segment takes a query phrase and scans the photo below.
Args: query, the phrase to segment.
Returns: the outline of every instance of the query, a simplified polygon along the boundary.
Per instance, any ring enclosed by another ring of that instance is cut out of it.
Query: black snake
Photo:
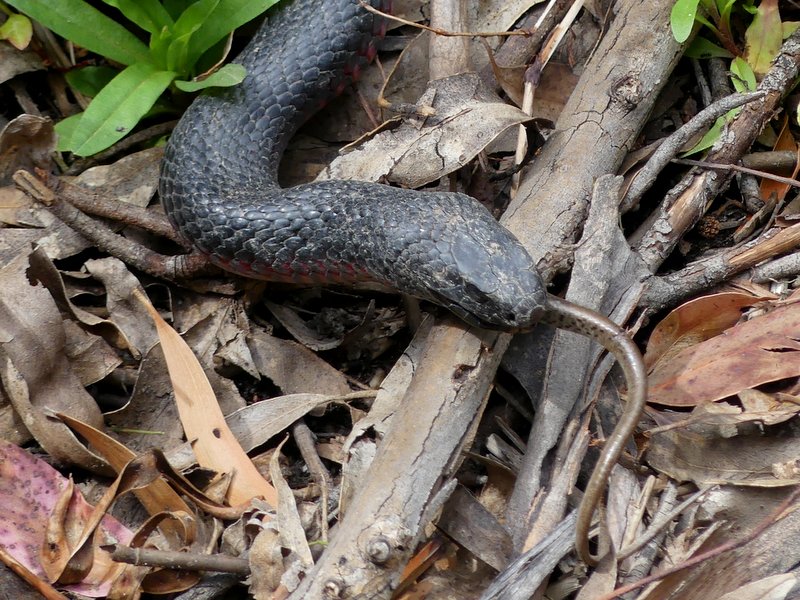
[[[628,409],[608,442],[587,489],[578,525],[580,554],[590,560],[586,539],[590,520],[608,474],[636,422],[644,400],[644,371],[637,349],[625,334],[605,317],[547,295],[528,251],[478,202],[465,194],[406,190],[374,183],[350,181],[324,181],[283,189],[277,182],[278,165],[288,142],[297,128],[362,70],[374,55],[373,39],[382,33],[383,22],[353,0],[296,0],[275,10],[236,60],[248,70],[242,85],[201,95],[185,113],[170,138],[162,166],[160,196],[167,215],[180,233],[218,265],[243,276],[274,281],[333,283],[377,282],[446,307],[471,323],[495,329],[514,330],[530,328],[542,320],[591,336],[612,351],[624,366],[631,390]],[[381,0],[371,0],[370,4],[380,8]]]

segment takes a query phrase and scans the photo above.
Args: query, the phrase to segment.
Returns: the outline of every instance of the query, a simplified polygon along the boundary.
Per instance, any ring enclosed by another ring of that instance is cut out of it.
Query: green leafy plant
[[[763,0],[756,6],[754,0],[677,0],[671,12],[671,28],[676,41],[683,42],[689,38],[696,25],[704,26],[703,31],[692,42],[685,53],[692,58],[707,58],[713,56],[733,58],[742,57],[758,79],[766,72],[779,50],[783,40],[797,28],[797,23],[781,21],[778,0]],[[744,49],[738,45],[733,33],[734,29],[733,21],[736,16],[746,16],[749,23],[746,27],[744,37]],[[713,40],[706,37],[708,31],[712,34]]]
[[[234,85],[242,81],[246,73],[242,65],[228,64],[207,73],[198,71],[212,52],[233,30],[262,13],[278,0],[111,0],[102,0],[128,21],[149,35],[149,44],[144,43],[133,31],[82,0],[5,0],[7,4],[78,45],[123,66],[122,70],[106,67],[91,67],[76,71],[68,76],[70,84],[93,99],[84,112],[63,120],[56,125],[60,149],[84,156],[92,155],[108,147],[129,133],[144,116],[158,108],[157,101],[170,86],[191,93],[207,87]]]
[[[7,18],[0,27],[0,40],[6,40],[19,50],[21,50],[27,47],[32,37],[32,24],[30,20],[23,15],[13,13],[0,2],[0,10],[6,14]]]
[[[671,26],[674,38],[681,43],[688,40],[695,28],[699,26],[703,28],[686,50],[686,55],[693,58],[723,57],[732,59],[730,69],[733,86],[739,92],[756,90],[757,82],[767,71],[780,49],[783,40],[797,28],[797,23],[782,22],[779,11],[778,0],[763,0],[756,6],[754,0],[677,0],[671,12]],[[735,109],[719,119],[695,147],[686,154],[697,153],[710,147],[719,137],[725,123],[733,118],[741,109]],[[737,17],[742,22],[749,21],[744,34],[744,48],[739,46],[734,36],[734,21]],[[712,39],[706,36],[710,32]]]

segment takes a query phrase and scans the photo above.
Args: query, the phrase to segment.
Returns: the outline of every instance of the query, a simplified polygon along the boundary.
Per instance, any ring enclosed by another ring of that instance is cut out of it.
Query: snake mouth
[[[516,324],[517,319],[516,315],[511,313],[507,315],[494,315],[490,318],[484,318],[463,307],[449,298],[439,293],[431,291],[427,295],[430,301],[448,310],[470,326],[488,330],[509,332],[514,334],[525,329]]]

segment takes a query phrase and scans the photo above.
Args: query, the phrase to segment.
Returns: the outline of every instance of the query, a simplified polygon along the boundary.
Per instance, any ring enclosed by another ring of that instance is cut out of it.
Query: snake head
[[[453,238],[446,253],[450,258],[442,284],[431,286],[430,293],[434,296],[433,301],[445,307],[470,324],[489,329],[512,331],[530,329],[539,321],[545,310],[546,300],[545,288],[529,254],[515,237],[492,219],[491,234],[486,240],[486,228],[480,228],[478,233],[474,230],[468,235],[460,235]]]

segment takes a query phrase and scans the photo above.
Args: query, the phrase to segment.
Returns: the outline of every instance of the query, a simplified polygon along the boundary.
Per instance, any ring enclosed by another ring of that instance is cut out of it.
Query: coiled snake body
[[[543,309],[545,294],[530,257],[518,241],[470,196],[450,193],[424,193],[365,182],[326,181],[281,190],[277,182],[277,169],[283,151],[297,127],[345,84],[349,74],[359,71],[374,52],[371,43],[380,24],[354,0],[294,2],[271,16],[269,26],[263,27],[237,59],[249,72],[241,86],[197,98],[172,134],[162,167],[161,198],[168,215],[180,232],[221,267],[246,276],[271,280],[345,283],[375,281],[451,308],[462,317],[496,328],[513,329],[535,324]]]
[[[347,283],[374,281],[447,307],[466,320],[490,328],[509,330],[529,328],[542,319],[593,337],[611,350],[624,365],[631,390],[644,378],[636,348],[619,328],[602,316],[548,296],[528,252],[479,202],[464,194],[405,190],[378,184],[352,181],[324,181],[282,190],[277,181],[278,164],[288,142],[298,127],[366,65],[375,53],[371,42],[383,24],[354,0],[297,0],[276,10],[237,59],[248,71],[242,85],[200,96],[186,112],[170,138],[162,166],[160,194],[165,211],[177,230],[216,264],[238,274],[266,280]],[[599,489],[582,510],[585,531],[603,484],[637,418],[638,411],[623,428],[615,447],[612,435],[593,478]],[[643,399],[630,399],[629,404],[640,408]]]

